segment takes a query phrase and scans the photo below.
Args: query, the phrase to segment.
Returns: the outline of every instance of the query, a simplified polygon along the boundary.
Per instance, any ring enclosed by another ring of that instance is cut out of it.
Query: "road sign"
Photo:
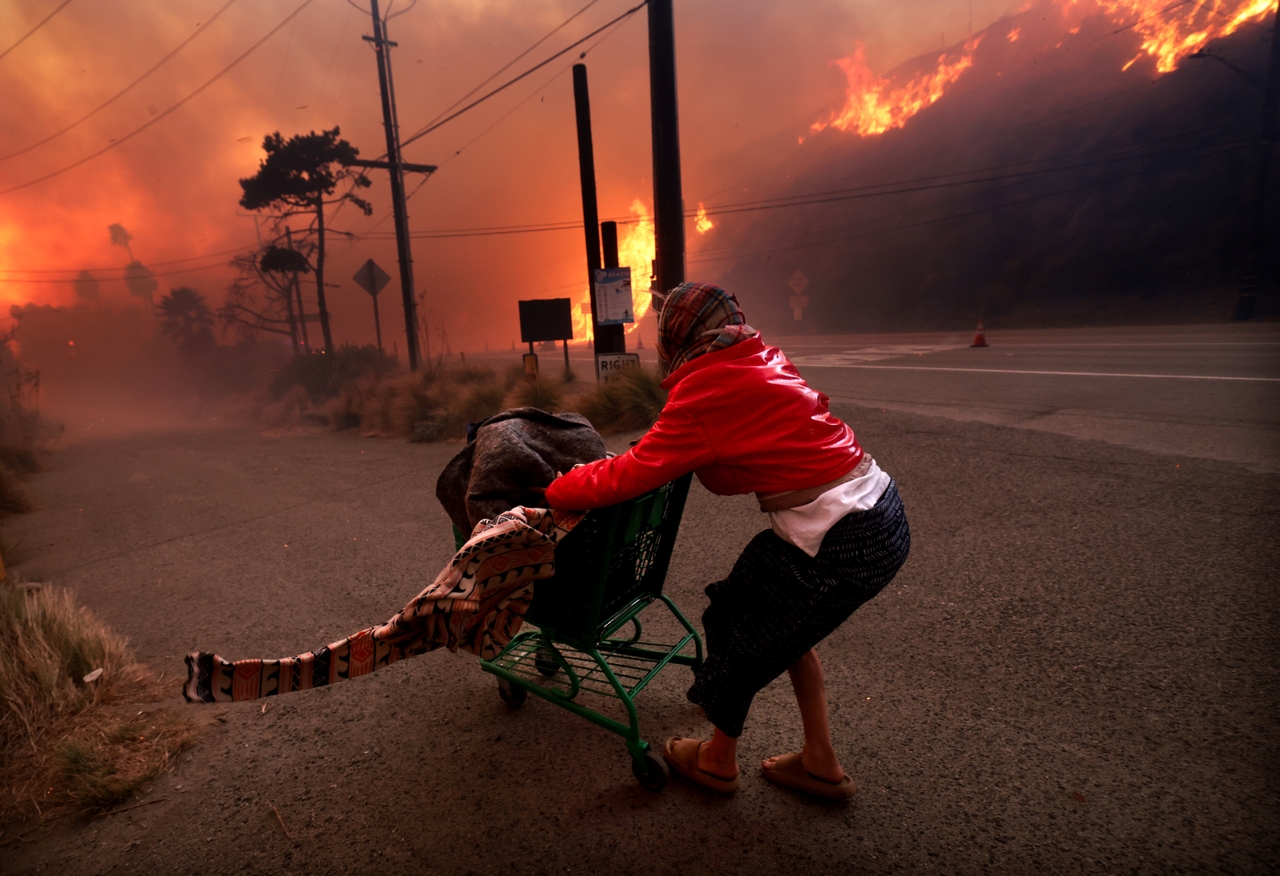
[[[371,295],[376,297],[383,288],[387,285],[391,278],[386,272],[370,258],[360,268],[352,278]]]
[[[597,314],[596,325],[620,325],[626,323],[634,323],[634,308],[631,284],[631,268],[627,267],[596,269],[594,274],[595,286],[595,305]]]
[[[573,339],[571,299],[566,298],[517,301],[521,336],[521,342],[526,343]]]
[[[797,270],[791,277],[787,283],[795,296],[800,296],[809,283],[809,279],[801,271]]]
[[[595,355],[596,363],[596,374],[598,382],[607,383],[623,371],[629,369],[638,369],[640,365],[640,358],[638,354],[630,353],[620,353],[616,354],[599,354]]]

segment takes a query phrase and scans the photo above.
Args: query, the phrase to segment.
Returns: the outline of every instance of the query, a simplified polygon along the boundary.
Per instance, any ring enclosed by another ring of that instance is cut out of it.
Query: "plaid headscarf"
[[[758,335],[757,331],[748,325],[734,295],[717,286],[685,282],[674,288],[666,298],[658,317],[658,354],[665,373],[670,374],[697,356],[730,346]]]

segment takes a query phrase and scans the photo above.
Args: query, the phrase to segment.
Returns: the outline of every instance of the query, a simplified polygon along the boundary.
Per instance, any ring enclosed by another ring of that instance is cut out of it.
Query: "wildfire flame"
[[[1276,7],[1275,0],[1203,0],[1170,6],[1168,0],[1050,0],[1071,18],[1100,11],[1113,23],[1130,28],[1141,38],[1141,51],[1121,68],[1127,72],[1144,54],[1155,59],[1158,73],[1174,71],[1182,59],[1201,50],[1212,40],[1232,34],[1250,22],[1261,23]],[[833,62],[845,72],[848,85],[844,106],[811,126],[813,134],[830,127],[864,136],[881,134],[890,129],[903,127],[911,117],[940,99],[948,88],[973,65],[973,54],[982,39],[981,34],[965,43],[959,50],[938,55],[935,70],[925,72],[900,85],[872,73],[865,64],[862,44],[858,44],[853,55]],[[1019,42],[1022,28],[1012,27],[1004,36],[1009,43]],[[1082,29],[1078,23],[1067,31],[1074,35]],[[1031,2],[1018,11],[1030,10]]]
[[[983,37],[979,36],[966,42],[958,54],[944,53],[938,57],[936,70],[918,75],[903,85],[896,85],[892,80],[874,75],[865,64],[863,45],[857,44],[854,55],[834,62],[845,72],[848,88],[844,107],[812,125],[810,130],[815,133],[830,127],[864,136],[883,133],[892,128],[902,128],[911,117],[941,98],[947,88],[972,66],[974,52]]]
[[[707,216],[704,204],[700,201],[698,204],[698,209],[695,220],[695,228],[699,234],[704,234],[715,226]]]
[[[656,253],[654,223],[645,203],[637,196],[630,205],[630,210],[635,219],[620,236],[618,247],[619,264],[632,269],[633,300],[635,307],[635,322],[624,326],[625,334],[631,334],[639,329],[641,320],[650,309],[649,281],[652,263]],[[573,306],[572,313],[574,337],[588,342],[594,340],[590,315],[590,291],[585,289],[579,302]]]
[[[1212,40],[1231,34],[1250,21],[1260,22],[1275,9],[1275,0],[1211,0],[1170,9],[1166,0],[1098,0],[1098,4],[1108,16],[1117,23],[1137,20],[1132,29],[1142,37],[1142,51],[1156,59],[1157,72],[1164,73],[1174,70],[1181,59],[1200,50]]]

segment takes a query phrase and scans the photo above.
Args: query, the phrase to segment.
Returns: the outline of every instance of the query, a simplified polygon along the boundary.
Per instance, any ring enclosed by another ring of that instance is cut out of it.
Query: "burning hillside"
[[[860,49],[836,63],[847,79],[844,104],[815,120],[772,189],[745,207],[708,205],[709,216],[726,213],[712,247],[690,254],[690,264],[706,264],[787,330],[795,330],[786,280],[798,269],[811,278],[809,322],[835,329],[964,323],[972,317],[1015,314],[1025,321],[1135,317],[1115,312],[1121,298],[1146,311],[1140,318],[1177,318],[1159,305],[1168,292],[1236,285],[1248,260],[1261,99],[1257,84],[1266,65],[1272,2],[1236,0],[1173,4],[1132,0],[1055,0],[1024,8],[950,49],[910,61],[881,76],[869,72]]]
[[[1101,15],[1122,31],[1131,29],[1142,38],[1140,51],[1121,68],[1126,71],[1145,55],[1155,59],[1158,73],[1174,71],[1182,59],[1203,49],[1212,40],[1228,36],[1250,23],[1261,23],[1275,8],[1274,0],[1218,0],[1167,4],[1159,0],[1054,0],[1036,10],[1047,12],[1040,20],[1058,19],[1051,27],[1059,36],[1052,49],[1062,48],[1065,37],[1079,35],[1084,19]],[[858,44],[853,55],[834,61],[847,78],[847,94],[843,107],[811,125],[813,134],[829,128],[868,136],[903,127],[910,118],[938,101],[974,64],[974,55],[985,34],[980,34],[937,56],[935,63],[909,76],[875,76],[865,63],[862,44]],[[1022,26],[992,27],[1010,44],[1022,37]]]

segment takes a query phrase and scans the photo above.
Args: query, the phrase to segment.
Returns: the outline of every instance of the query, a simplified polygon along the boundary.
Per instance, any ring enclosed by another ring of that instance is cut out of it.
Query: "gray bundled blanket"
[[[604,458],[606,453],[602,439],[585,417],[572,413],[550,414],[536,408],[524,407],[507,410],[489,418],[470,430],[467,446],[450,461],[438,478],[435,494],[457,529],[468,536],[480,520],[493,518],[517,506],[544,507],[544,492],[558,472],[565,472],[577,464]]]

